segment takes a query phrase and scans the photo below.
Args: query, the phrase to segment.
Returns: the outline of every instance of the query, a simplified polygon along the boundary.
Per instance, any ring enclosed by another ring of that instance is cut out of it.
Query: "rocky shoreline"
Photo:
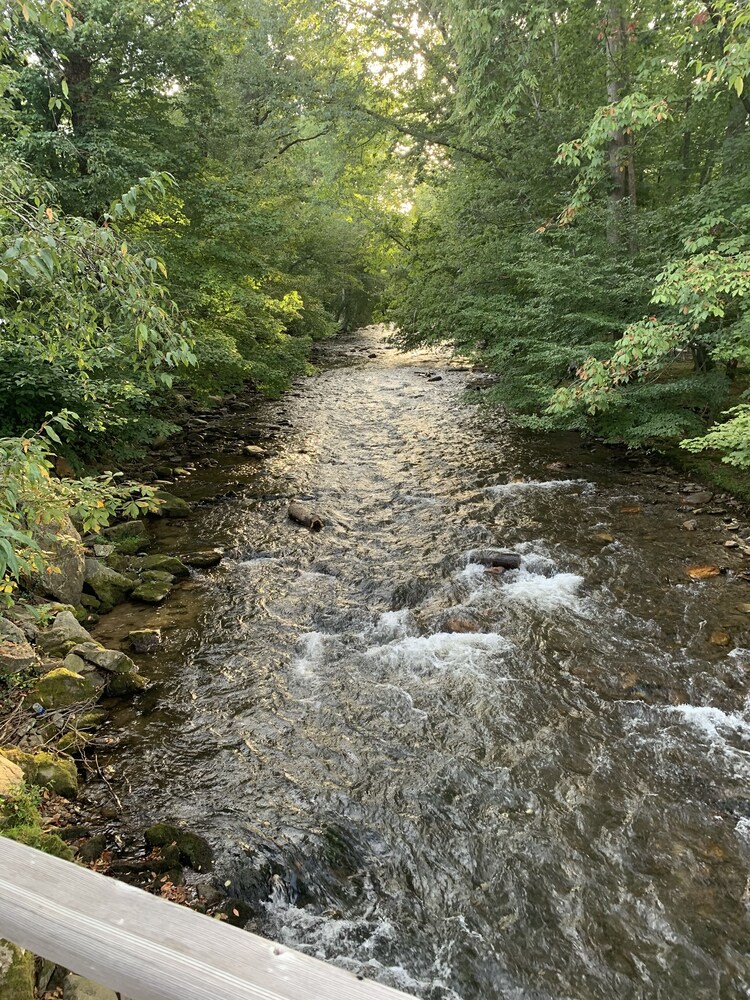
[[[113,790],[111,807],[98,805],[79,794],[87,782],[109,783],[96,754],[117,744],[108,722],[123,704],[148,694],[153,688],[146,661],[161,645],[160,629],[133,628],[126,637],[128,651],[105,647],[88,631],[122,602],[157,606],[195,571],[218,566],[224,553],[216,548],[174,554],[154,551],[153,524],[165,517],[187,527],[191,505],[166,489],[201,465],[215,465],[217,451],[260,460],[268,451],[257,442],[281,430],[281,425],[257,426],[249,412],[259,398],[251,389],[241,396],[228,396],[212,409],[187,411],[181,433],[155,445],[144,462],[123,471],[157,487],[158,509],[138,520],[119,522],[83,538],[69,519],[40,536],[51,572],[29,581],[24,600],[0,613],[0,830],[6,836],[129,882],[174,901],[241,926],[252,916],[246,903],[227,894],[227,888],[212,875],[213,857],[209,842],[198,833],[161,821],[143,831],[141,852],[119,851],[117,840],[99,831],[119,815],[119,803]],[[117,994],[6,942],[0,940],[0,1000],[117,1000]],[[226,417],[239,413],[248,421],[240,436],[226,427]]]

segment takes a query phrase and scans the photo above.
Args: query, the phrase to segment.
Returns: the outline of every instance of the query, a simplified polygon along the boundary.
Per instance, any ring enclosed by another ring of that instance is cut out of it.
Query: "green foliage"
[[[66,860],[73,860],[73,852],[63,840],[55,834],[44,830],[42,824],[42,818],[39,810],[40,800],[39,790],[28,786],[24,783],[15,790],[0,797],[0,835]]]
[[[52,445],[61,441],[57,430],[70,430],[75,415],[64,411],[44,422],[38,430],[18,437],[0,439],[0,595],[9,599],[22,577],[42,569],[44,564],[36,536],[41,526],[58,524],[68,516],[86,532],[97,532],[115,516],[136,518],[159,506],[154,490],[147,486],[118,483],[119,474],[113,473],[76,479],[61,479],[52,475],[54,464]]]
[[[426,112],[425,81],[431,81],[429,68],[418,83],[406,84],[407,104],[424,108],[432,129],[439,120],[445,139],[441,155],[427,148],[417,171],[409,249],[393,270],[390,296],[402,343],[448,342],[503,376],[492,395],[531,427],[573,427],[637,447],[676,445],[719,453],[728,464],[747,466],[750,266],[747,191],[750,144],[750,16],[746,5],[723,0],[713,4],[556,4],[497,0],[479,7],[464,0],[448,0],[427,6],[383,1],[377,11],[410,8],[421,35],[451,66],[449,92],[431,79],[437,110]]]

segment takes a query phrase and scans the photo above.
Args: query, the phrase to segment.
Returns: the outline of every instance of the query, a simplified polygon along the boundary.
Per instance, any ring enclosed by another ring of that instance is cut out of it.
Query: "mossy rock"
[[[140,580],[141,582],[150,583],[166,583],[171,585],[174,581],[174,576],[169,572],[162,570],[146,570],[141,573]]]
[[[148,686],[148,682],[143,676],[136,672],[130,672],[126,673],[120,673],[112,675],[109,681],[107,689],[108,694],[113,697],[125,697],[137,694],[145,690]]]
[[[171,575],[168,580],[143,579],[141,583],[133,590],[132,597],[145,603],[157,604],[163,602],[172,590]]]
[[[15,827],[3,831],[3,836],[22,844],[64,860],[72,861],[74,857],[73,851],[57,834],[43,831],[38,825],[23,826]]]
[[[99,695],[103,686],[96,681],[91,674],[82,675],[61,666],[40,677],[25,697],[28,704],[39,703],[46,709],[52,711],[70,707],[78,704],[95,700]]]
[[[148,529],[144,521],[140,520],[130,520],[109,526],[101,530],[100,536],[117,545],[124,539],[138,539],[142,545],[147,542],[149,537]]]
[[[190,571],[188,567],[178,558],[165,555],[160,555],[156,554],[145,557],[142,562],[143,569],[147,571],[158,571],[170,574],[176,578],[189,576]]]
[[[35,959],[32,953],[6,940],[0,940],[0,1000],[34,1000],[35,992]]]
[[[96,559],[86,558],[86,585],[102,603],[102,610],[111,608],[125,599],[133,589],[134,583],[130,578],[110,568]]]
[[[78,620],[73,612],[66,609],[57,613],[50,629],[39,633],[37,640],[37,647],[40,651],[50,655],[64,656],[77,643],[93,641],[90,635]]]
[[[213,864],[213,852],[207,840],[199,835],[181,829],[173,824],[162,822],[153,825],[145,831],[145,837],[147,846],[164,848],[175,843],[179,850],[181,860],[196,871],[209,871]]]
[[[74,647],[68,655],[65,661],[66,665],[75,658],[89,665],[107,673],[129,673],[137,671],[137,667],[130,657],[120,650],[106,649],[97,643],[91,642]]]
[[[160,502],[158,509],[154,513],[158,516],[169,518],[183,518],[189,516],[192,510],[189,504],[184,500],[165,491],[159,490],[155,495]]]
[[[55,793],[67,798],[76,798],[78,791],[78,777],[75,763],[71,757],[58,755],[46,751],[26,752],[14,747],[9,747],[2,750],[3,756],[20,767],[27,784],[44,788],[49,788]]]
[[[61,753],[82,755],[92,740],[91,736],[84,733],[71,731],[66,733],[57,741],[56,749]]]
[[[90,731],[94,730],[102,726],[107,719],[108,714],[104,709],[96,708],[91,708],[75,716],[74,721],[76,730]]]

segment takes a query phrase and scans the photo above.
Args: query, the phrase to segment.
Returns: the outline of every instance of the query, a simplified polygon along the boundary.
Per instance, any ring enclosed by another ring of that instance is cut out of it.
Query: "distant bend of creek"
[[[196,507],[191,520],[157,524],[156,546],[177,554],[219,545],[227,554],[216,569],[197,572],[159,607],[122,605],[99,624],[96,638],[115,646],[131,628],[162,626],[165,641],[158,654],[138,659],[159,695],[119,710],[119,743],[100,759],[122,804],[121,836],[161,819],[175,819],[211,840],[219,875],[254,906],[251,930],[428,1000],[611,1000],[615,998],[750,998],[750,639],[750,584],[740,576],[747,558],[722,543],[731,537],[732,503],[719,497],[690,510],[684,498],[703,488],[667,468],[568,436],[540,437],[519,429],[466,388],[478,378],[444,354],[402,354],[387,345],[383,329],[370,328],[325,347],[320,374],[300,381],[284,399],[226,417],[227,425],[271,451],[265,462],[217,451],[214,465],[198,468],[178,491]],[[490,545],[522,552],[522,569],[492,576],[470,558],[472,549]],[[305,498],[327,521],[319,534],[293,524],[286,515],[293,498]],[[685,567],[709,562],[727,571],[704,581],[691,581]]]

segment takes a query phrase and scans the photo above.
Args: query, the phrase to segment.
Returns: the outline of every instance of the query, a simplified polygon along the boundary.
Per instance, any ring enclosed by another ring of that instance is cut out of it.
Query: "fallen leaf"
[[[727,646],[731,644],[731,638],[728,633],[721,630],[716,630],[711,633],[709,640],[711,644],[722,646]]]
[[[705,565],[698,565],[687,567],[686,571],[689,577],[694,580],[702,580],[711,578],[720,575],[720,568],[715,565],[707,564]]]

